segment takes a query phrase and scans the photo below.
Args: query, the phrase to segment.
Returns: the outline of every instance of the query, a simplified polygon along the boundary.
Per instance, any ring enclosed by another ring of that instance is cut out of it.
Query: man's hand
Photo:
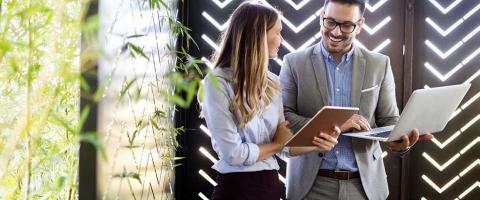
[[[337,139],[340,134],[341,131],[340,130],[338,127],[334,127],[334,129],[331,133],[319,132],[318,136],[314,137],[314,138],[312,141],[312,142],[315,146],[315,150],[314,151],[322,152],[329,151],[338,143]]]
[[[402,136],[401,140],[386,142],[385,143],[392,151],[396,151],[400,152],[401,151],[406,151],[410,149],[413,145],[420,140],[427,141],[432,139],[433,137],[430,133],[426,133],[420,136],[419,135],[418,129],[414,128],[409,137],[407,134]]]
[[[357,131],[366,131],[371,129],[368,121],[366,118],[360,115],[356,114],[355,114],[349,119],[340,127],[342,133],[343,132],[348,132],[356,130]]]

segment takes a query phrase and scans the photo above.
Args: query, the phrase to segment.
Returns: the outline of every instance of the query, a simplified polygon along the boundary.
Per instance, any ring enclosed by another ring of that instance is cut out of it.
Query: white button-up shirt
[[[284,120],[281,95],[276,96],[262,113],[258,114],[246,124],[244,128],[240,128],[235,116],[230,109],[234,96],[232,81],[232,72],[231,68],[221,68],[217,67],[208,74],[204,81],[204,99],[202,105],[202,112],[212,136],[211,140],[213,148],[219,157],[219,161],[214,164],[212,168],[220,173],[241,172],[246,172],[268,170],[278,170],[279,166],[274,156],[271,156],[266,159],[261,161],[257,161],[259,154],[259,144],[271,143],[276,131],[277,125]],[[278,81],[278,77],[272,73],[268,72],[270,77]],[[217,85],[210,79],[216,76]]]

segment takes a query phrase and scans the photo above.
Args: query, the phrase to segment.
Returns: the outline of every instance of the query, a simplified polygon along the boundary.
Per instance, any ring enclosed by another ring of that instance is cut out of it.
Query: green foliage
[[[80,98],[96,103],[102,99],[110,84],[101,85],[95,90],[88,83],[86,79],[98,76],[93,69],[100,54],[96,38],[100,23],[98,15],[85,17],[88,0],[0,0],[0,111],[0,178],[0,199],[77,199],[78,147],[79,141],[91,143],[97,150],[102,160],[110,160],[97,132],[81,132],[91,110],[90,106],[80,107],[79,102]],[[149,85],[149,89],[154,90],[169,102],[187,109],[195,98],[205,72],[202,61],[188,54],[191,43],[197,46],[190,35],[190,29],[177,20],[176,15],[164,0],[148,0],[149,9],[166,11],[171,38],[178,38],[183,47],[178,48],[167,45],[163,47],[167,52],[165,56],[173,56],[172,71],[162,78],[170,87],[164,87],[165,82]],[[147,127],[170,139],[163,144],[169,152],[160,155],[163,160],[172,163],[162,168],[173,170],[183,158],[174,156],[171,152],[180,147],[176,137],[185,131],[183,127],[177,128],[166,126],[165,122],[172,119],[172,108],[155,108],[155,112],[146,114],[135,120],[135,128],[127,132],[128,142],[125,148],[134,149],[139,147],[139,133]],[[127,98],[133,102],[142,99],[141,88],[137,87],[138,78],[125,78],[121,89],[117,96],[121,100]],[[138,172],[125,170],[121,173],[113,175],[114,178],[127,179],[132,194],[131,198],[137,199],[131,188],[133,183],[142,182],[141,176]],[[126,49],[131,58],[151,60],[142,47],[132,42],[127,42]],[[127,40],[146,36],[141,34],[125,36]],[[80,97],[80,89],[86,92]],[[83,50],[79,54],[80,44]]]
[[[81,7],[82,2],[78,0],[2,0],[0,4],[0,69],[0,118],[0,199],[76,199],[77,188],[78,148],[77,143],[79,115],[79,68],[78,59]]]
[[[206,73],[205,70],[204,62],[199,59],[192,56],[188,53],[191,46],[198,47],[197,46],[190,34],[190,29],[177,20],[177,13],[169,8],[167,1],[159,0],[148,0],[151,11],[160,11],[166,14],[161,22],[165,23],[170,28],[169,33],[174,40],[166,43],[166,45],[159,48],[164,50],[162,54],[149,57],[150,54],[144,53],[144,47],[136,44],[133,39],[146,36],[142,34],[136,34],[124,36],[127,41],[123,50],[133,59],[139,59],[148,62],[156,62],[153,58],[157,57],[164,61],[169,60],[169,67],[171,71],[162,77],[157,77],[156,82],[155,81],[147,85],[142,85],[143,79],[139,77],[135,78],[123,78],[123,84],[118,96],[120,100],[131,103],[140,99],[142,87],[147,87],[146,91],[154,91],[167,101],[182,108],[189,108],[196,96],[201,85],[201,82]],[[177,139],[178,135],[185,132],[184,127],[174,128],[169,120],[173,117],[171,108],[160,107],[156,107],[154,113],[147,113],[142,116],[137,116],[134,129],[126,131],[126,137],[129,142],[121,147],[131,150],[133,155],[136,149],[141,148],[143,144],[139,141],[139,135],[147,129],[159,134],[161,139],[160,149],[163,153],[160,154],[162,166],[158,169],[162,172],[164,170],[173,172],[174,168],[180,165],[182,157],[176,157],[174,153],[177,148],[181,148]],[[135,180],[143,183],[137,169],[125,169],[121,174],[114,174],[113,177],[121,179],[125,179],[128,185],[130,194],[129,198],[134,200],[138,198],[133,187]],[[168,192],[159,191],[163,199],[167,199]],[[173,181],[168,178],[162,178],[162,180]],[[160,184],[172,185],[172,182]],[[160,27],[165,27],[164,23],[163,25],[156,25]],[[182,44],[182,46],[175,46],[178,44]]]

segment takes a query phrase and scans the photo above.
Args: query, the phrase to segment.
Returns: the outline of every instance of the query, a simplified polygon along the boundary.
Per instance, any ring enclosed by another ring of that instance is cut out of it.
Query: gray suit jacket
[[[293,132],[297,132],[314,114],[324,106],[331,105],[328,90],[327,75],[320,44],[319,43],[302,51],[289,54],[284,57],[283,64],[280,75],[285,118],[290,122]],[[359,114],[367,118],[372,127],[383,126],[394,124],[398,121],[399,115],[395,95],[395,85],[389,59],[387,56],[360,48],[354,45],[352,84],[352,106],[360,109]],[[389,193],[387,179],[382,157],[382,150],[378,141],[359,139],[353,138],[353,147],[364,190],[369,199],[386,199]],[[310,153],[304,155],[290,158],[287,167],[287,199],[294,200],[302,199],[312,187],[322,161],[318,153]]]

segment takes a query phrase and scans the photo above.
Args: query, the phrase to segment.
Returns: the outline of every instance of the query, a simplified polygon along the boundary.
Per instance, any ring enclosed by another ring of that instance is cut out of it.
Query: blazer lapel
[[[354,48],[355,48],[353,57],[352,76],[351,99],[351,107],[359,107],[360,105],[361,92],[363,85],[365,74],[366,68],[365,64],[366,62],[364,57],[361,51],[361,49],[354,44]],[[352,143],[354,151],[357,154],[363,151],[365,145],[366,140],[361,139],[357,138],[352,138]],[[356,157],[359,170],[363,168],[363,163],[366,161],[361,161],[357,155]],[[357,114],[361,114],[360,110],[359,113]]]
[[[320,91],[321,96],[324,103],[324,107],[326,105],[331,105],[331,104],[328,92],[328,86],[327,77],[323,56],[320,49],[322,44],[320,43],[319,42],[313,51],[313,53],[311,56],[311,60],[313,69],[316,79],[318,87]]]
[[[352,107],[359,107],[360,104],[361,92],[363,85],[365,74],[365,68],[366,68],[365,64],[365,60],[362,53],[360,48],[355,45],[354,46],[355,50],[354,50],[352,71],[352,77],[351,98],[351,103]]]

